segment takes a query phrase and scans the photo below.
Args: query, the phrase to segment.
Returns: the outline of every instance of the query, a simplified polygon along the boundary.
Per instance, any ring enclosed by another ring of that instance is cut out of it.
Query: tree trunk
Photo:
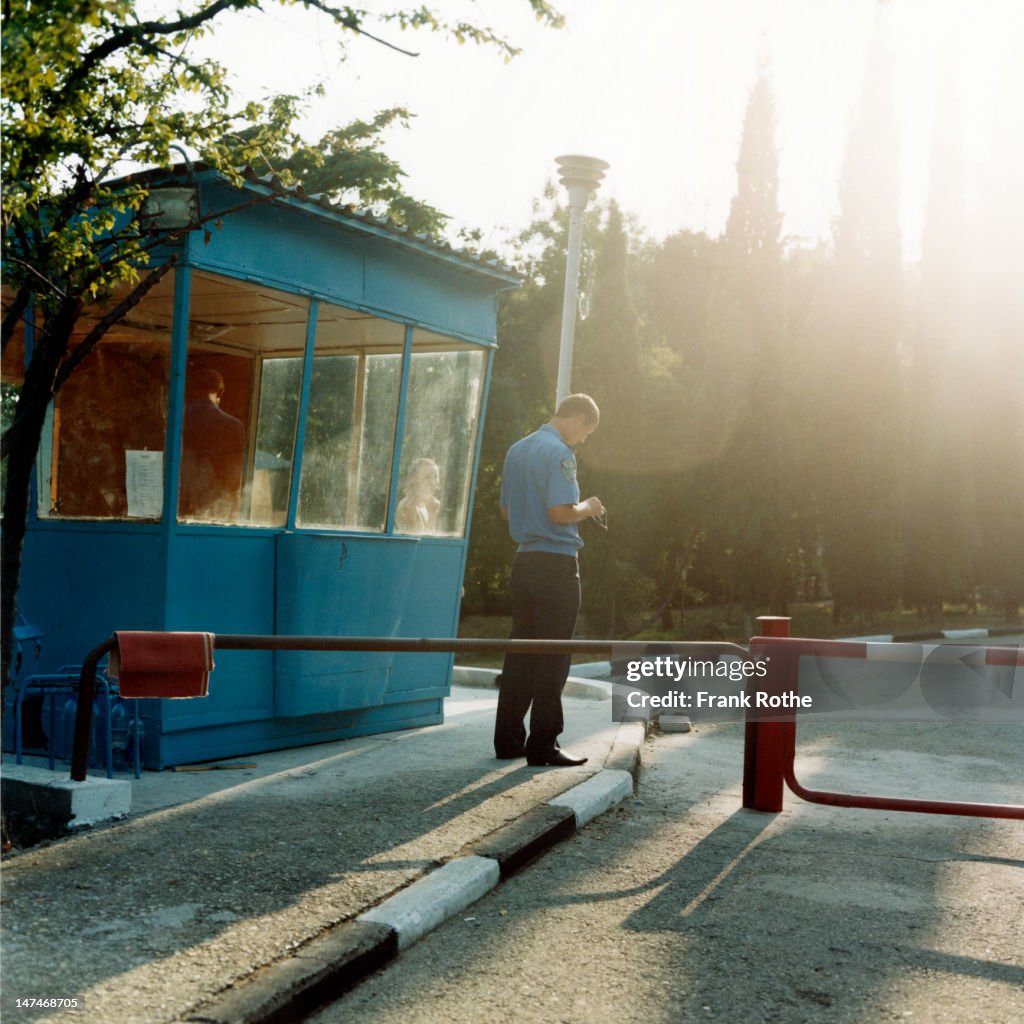
[[[778,616],[789,616],[788,606],[789,602],[789,595],[783,590],[777,590],[774,595],[770,605],[770,614]]]
[[[20,421],[18,440],[7,456],[7,478],[3,512],[3,527],[0,549],[3,571],[0,593],[0,639],[2,643],[2,681],[4,691],[9,683],[17,595],[20,583],[22,553],[31,496],[31,475],[40,444],[48,407],[53,397],[52,387],[59,366],[67,350],[69,338],[77,316],[77,304],[66,306],[47,323],[47,331],[34,351],[15,410],[15,422]]]
[[[672,631],[674,624],[671,603],[669,599],[664,605],[661,611],[661,627],[663,631],[670,632]]]

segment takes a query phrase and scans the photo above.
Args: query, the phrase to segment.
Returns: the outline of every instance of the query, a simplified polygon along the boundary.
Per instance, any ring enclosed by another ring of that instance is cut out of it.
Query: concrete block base
[[[19,835],[24,835],[26,841],[54,838],[73,830],[127,817],[131,804],[131,782],[124,780],[89,777],[81,782],[72,781],[66,771],[54,772],[34,766],[4,764],[1,776],[4,817],[11,836],[17,842]]]
[[[690,718],[685,715],[663,715],[659,716],[658,721],[661,731],[666,732],[686,733],[690,732],[692,727]]]

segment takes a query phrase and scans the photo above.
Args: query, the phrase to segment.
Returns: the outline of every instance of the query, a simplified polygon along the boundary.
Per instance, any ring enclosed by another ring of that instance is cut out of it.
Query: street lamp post
[[[583,214],[590,197],[597,189],[609,164],[597,158],[577,155],[567,155],[556,158],[560,180],[567,190],[569,197],[569,221],[568,244],[556,394],[556,407],[570,392],[573,346],[578,297],[578,286]]]

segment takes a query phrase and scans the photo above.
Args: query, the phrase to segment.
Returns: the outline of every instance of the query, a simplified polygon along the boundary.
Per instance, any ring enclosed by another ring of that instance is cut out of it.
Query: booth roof
[[[286,185],[276,174],[260,175],[249,165],[239,169],[246,187],[255,190],[265,188],[287,200],[296,201],[329,219],[345,221],[349,226],[364,230],[372,234],[389,236],[400,243],[417,249],[432,257],[455,263],[470,271],[498,278],[512,285],[521,284],[522,274],[496,259],[487,259],[465,248],[457,249],[447,242],[435,239],[424,233],[418,233],[388,217],[382,218],[351,204],[336,203],[325,193],[310,194],[300,185]],[[232,184],[224,175],[203,162],[192,162],[188,165],[182,163],[163,169],[156,168],[131,175],[121,180],[125,183],[142,180],[149,182],[163,178],[174,178],[200,175],[205,179],[218,178],[228,185]]]

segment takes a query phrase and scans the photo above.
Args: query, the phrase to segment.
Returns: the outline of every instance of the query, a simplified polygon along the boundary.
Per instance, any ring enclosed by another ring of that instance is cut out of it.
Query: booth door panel
[[[275,561],[274,537],[217,529],[206,532],[174,535],[168,561],[167,629],[208,632],[219,634],[273,634]],[[215,668],[210,677],[209,695],[201,700],[162,701],[164,731],[271,717],[273,710],[273,655],[269,651],[215,651]]]
[[[345,636],[402,635],[397,627],[407,595],[412,564],[406,549],[415,546],[415,542],[395,543],[393,539],[313,534],[288,534],[277,537],[277,633],[290,635]],[[284,718],[379,706],[383,703],[392,675],[393,655],[387,653],[280,651],[275,653],[275,713]]]

